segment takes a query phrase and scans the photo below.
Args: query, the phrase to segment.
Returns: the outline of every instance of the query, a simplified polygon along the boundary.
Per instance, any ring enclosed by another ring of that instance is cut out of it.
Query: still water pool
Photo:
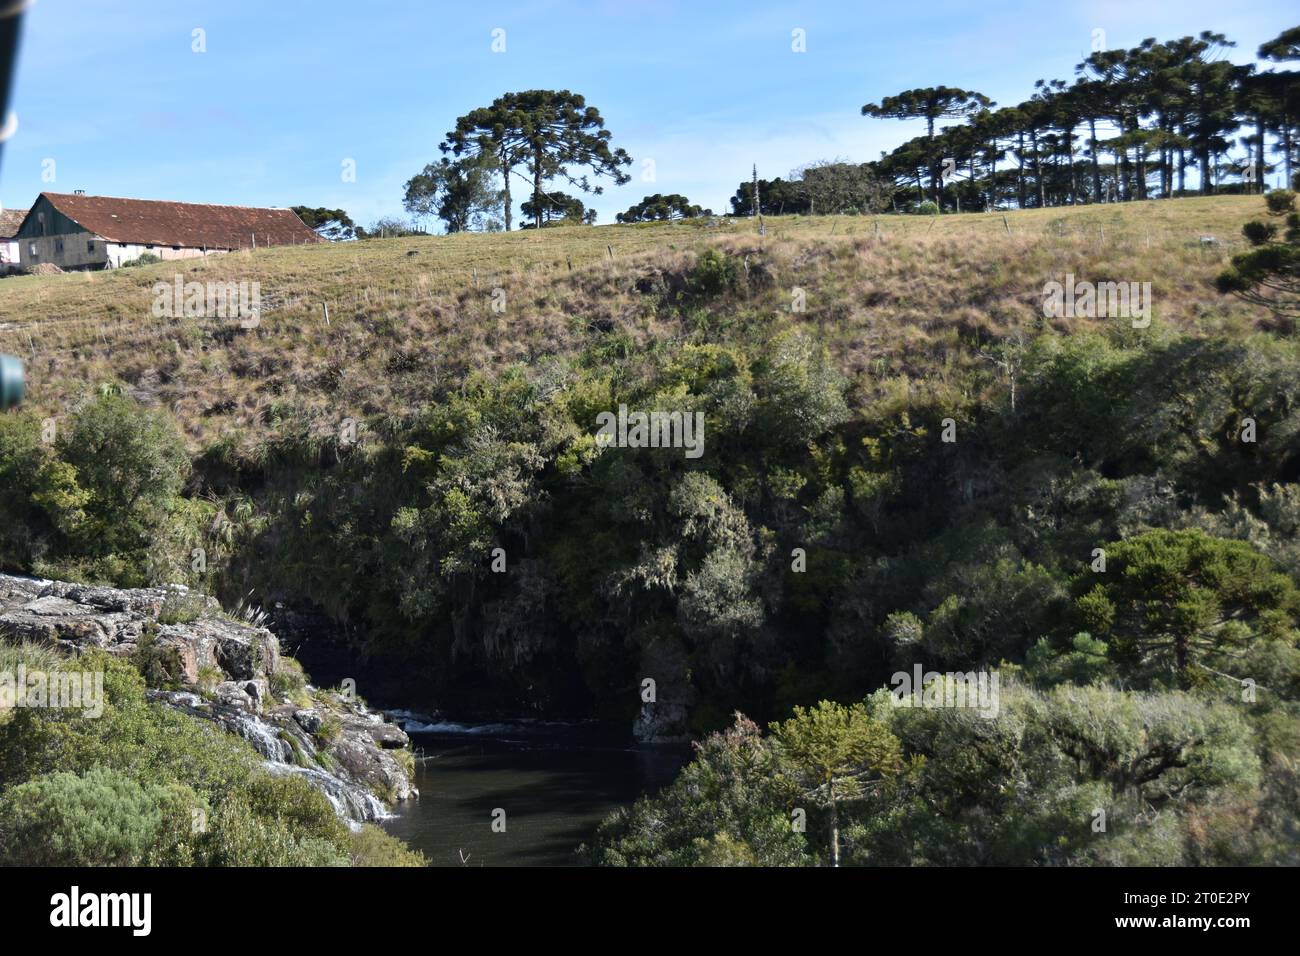
[[[477,725],[406,722],[418,759],[415,783],[422,796],[400,807],[383,827],[426,855],[433,866],[546,866],[579,864],[575,852],[609,813],[669,784],[690,756],[686,748],[638,748],[625,743],[620,734],[603,725],[526,722]],[[496,810],[504,810],[504,833],[492,829]]]

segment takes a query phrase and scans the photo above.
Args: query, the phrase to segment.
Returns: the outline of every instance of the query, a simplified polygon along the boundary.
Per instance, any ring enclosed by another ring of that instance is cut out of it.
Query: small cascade
[[[391,815],[377,798],[367,790],[355,786],[328,772],[318,769],[268,761],[266,767],[269,772],[278,775],[301,775],[325,796],[339,817],[348,822],[353,829],[359,829],[362,823],[387,818]]]
[[[278,730],[253,715],[240,713],[224,718],[222,722],[249,743],[269,762],[275,764],[287,764],[293,762],[293,752],[291,746],[283,740]]]
[[[278,726],[260,716],[230,707],[212,706],[197,695],[185,692],[150,692],[153,697],[181,710],[214,721],[227,731],[244,739],[264,758],[264,766],[271,774],[301,776],[325,796],[337,815],[355,830],[363,823],[391,817],[384,804],[367,788],[321,768],[301,765],[317,760],[317,747],[312,737],[293,724]]]

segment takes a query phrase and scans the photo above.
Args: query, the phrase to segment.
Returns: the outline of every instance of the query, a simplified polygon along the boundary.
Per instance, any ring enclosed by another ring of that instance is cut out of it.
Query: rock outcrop
[[[352,696],[307,685],[295,661],[281,656],[279,641],[271,631],[226,617],[216,602],[179,586],[122,590],[0,574],[0,633],[11,639],[45,644],[74,655],[90,648],[151,663],[145,670],[152,700],[213,722],[250,743],[264,759],[270,773],[301,775],[325,794],[341,817],[354,824],[384,817],[387,805],[418,795],[411,782],[408,735]]]
[[[681,701],[664,701],[657,703],[643,703],[635,719],[632,730],[633,738],[640,744],[679,744],[689,740],[688,721],[689,711]]]

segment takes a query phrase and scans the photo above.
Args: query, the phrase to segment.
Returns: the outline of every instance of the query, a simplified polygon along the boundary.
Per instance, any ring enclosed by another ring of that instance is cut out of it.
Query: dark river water
[[[626,742],[625,734],[597,724],[512,723],[481,725],[406,722],[418,759],[415,783],[422,796],[401,806],[383,827],[426,855],[433,866],[546,866],[579,864],[575,852],[609,813],[669,784],[690,756],[687,748],[638,748]]]

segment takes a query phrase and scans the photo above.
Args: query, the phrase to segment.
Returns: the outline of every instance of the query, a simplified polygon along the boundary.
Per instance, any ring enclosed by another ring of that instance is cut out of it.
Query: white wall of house
[[[0,265],[17,265],[21,263],[20,250],[20,243],[16,240],[0,239]]]
[[[110,267],[116,268],[133,260],[147,253],[157,256],[164,261],[191,259],[225,252],[226,250],[207,249],[179,246],[168,246],[116,243],[108,243],[108,258]]]

